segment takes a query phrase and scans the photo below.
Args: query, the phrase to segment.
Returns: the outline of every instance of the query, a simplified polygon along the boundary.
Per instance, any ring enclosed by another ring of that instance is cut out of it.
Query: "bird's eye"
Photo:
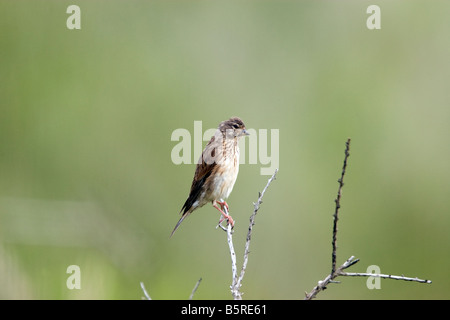
[[[240,127],[236,124],[234,124],[232,125],[234,129],[238,129]]]

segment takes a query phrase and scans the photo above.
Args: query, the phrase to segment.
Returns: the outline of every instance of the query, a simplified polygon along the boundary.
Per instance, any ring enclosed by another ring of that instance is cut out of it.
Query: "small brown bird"
[[[171,237],[185,218],[196,209],[201,207],[210,202],[224,217],[218,222],[220,223],[226,218],[233,227],[234,223],[233,218],[224,212],[224,205],[228,212],[228,205],[225,200],[228,198],[236,181],[239,169],[239,149],[238,142],[239,138],[249,134],[246,130],[245,126],[242,120],[236,116],[228,120],[221,122],[214,135],[206,146],[197,164],[189,195],[180,212],[182,215],[171,234]],[[219,209],[218,205],[222,206]]]

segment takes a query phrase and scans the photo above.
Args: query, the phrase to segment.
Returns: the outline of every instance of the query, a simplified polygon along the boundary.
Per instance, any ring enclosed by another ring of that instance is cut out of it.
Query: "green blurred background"
[[[369,265],[378,265],[383,273],[432,279],[432,285],[383,280],[380,290],[367,290],[365,278],[346,278],[319,295],[319,299],[450,299],[450,282],[450,162],[450,32],[449,1],[149,1],[0,1],[0,299],[140,299],[143,295],[139,285],[142,280],[153,299],[187,299],[198,278],[203,277],[195,299],[230,299],[231,267],[225,233],[214,228],[220,216],[209,204],[189,217],[170,240],[169,236],[188,193],[195,165],[173,165],[171,132],[182,127],[193,133],[194,120],[203,120],[203,131],[232,116],[240,116],[250,129],[279,129],[279,175],[266,194],[256,222],[247,272],[242,287],[245,299],[300,299],[330,272],[332,216],[347,136],[352,138],[351,155],[343,195],[338,237],[338,264],[353,254],[362,260],[349,271],[364,272]],[[261,164],[241,164],[239,177],[228,202],[236,224],[234,236],[239,268],[252,204],[270,177],[260,175]],[[381,30],[366,29],[366,8],[373,3],[381,7]],[[66,29],[67,7],[75,3],[81,7],[81,30]],[[66,289],[67,266],[75,264],[81,267],[81,290]]]

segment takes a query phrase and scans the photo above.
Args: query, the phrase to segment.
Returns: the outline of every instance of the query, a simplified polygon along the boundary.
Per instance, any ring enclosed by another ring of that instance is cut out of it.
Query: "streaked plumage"
[[[225,201],[229,196],[235,183],[239,169],[239,150],[238,141],[240,137],[248,135],[244,124],[240,118],[234,117],[220,123],[220,124],[214,135],[206,146],[197,164],[189,195],[180,212],[182,215],[171,234],[171,237],[184,219],[196,209],[202,207],[208,202],[212,202],[213,206],[221,212],[233,224],[233,220],[222,211],[224,206],[228,207]],[[221,206],[222,210],[217,207],[217,203]]]

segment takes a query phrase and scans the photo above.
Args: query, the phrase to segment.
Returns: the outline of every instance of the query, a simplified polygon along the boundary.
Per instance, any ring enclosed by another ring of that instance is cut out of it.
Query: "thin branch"
[[[318,281],[318,284],[313,289],[310,293],[305,293],[305,297],[304,300],[311,300],[316,297],[316,296],[319,292],[324,290],[326,289],[328,284],[333,283],[335,283],[334,279],[341,274],[342,270],[346,269],[355,264],[360,260],[354,258],[356,257],[352,256],[350,258],[345,261],[334,273],[328,275],[324,280]]]
[[[189,297],[189,300],[192,300],[194,296],[194,295],[197,290],[199,286],[201,281],[202,281],[202,278],[200,278],[197,282],[192,291]]]
[[[268,181],[263,191],[259,193],[258,201],[254,203],[254,209],[253,213],[250,217],[250,222],[247,235],[244,254],[243,264],[240,275],[236,284],[237,288],[240,289],[242,281],[244,277],[248,261],[249,252],[251,238],[253,227],[255,223],[255,218],[258,211],[262,203],[262,199],[266,191],[273,180],[275,180],[278,169],[276,169],[274,173]]]
[[[232,284],[230,287],[232,295],[235,300],[241,300],[241,293],[235,288],[237,279],[237,271],[236,256],[233,243],[232,236],[233,233],[231,224],[228,224],[227,228],[225,229],[227,233],[227,240],[229,247],[232,264]],[[228,214],[226,207],[224,207],[225,213]],[[221,228],[225,228],[221,226],[220,224]]]
[[[376,277],[390,279],[408,281],[431,284],[433,282],[430,280],[425,280],[417,278],[418,277],[413,278],[404,276],[388,275],[384,274],[368,273],[352,273],[342,271],[348,268],[357,263],[360,260],[354,258],[356,257],[352,256],[336,270],[334,274],[330,274],[323,280],[319,281],[316,287],[309,293],[305,293],[305,300],[310,300],[316,297],[319,292],[325,290],[328,284],[333,283],[340,283],[334,279],[340,276],[367,277]]]
[[[342,271],[357,263],[359,260],[352,256],[344,262],[341,266],[336,269],[337,233],[338,229],[337,227],[339,208],[340,210],[340,202],[342,193],[343,183],[347,165],[347,161],[349,156],[350,142],[350,137],[346,143],[344,162],[340,179],[338,180],[339,186],[337,196],[335,200],[336,205],[333,220],[332,245],[332,268],[330,273],[324,280],[318,281],[318,284],[308,293],[305,292],[305,300],[310,300],[316,297],[319,292],[325,290],[330,283],[340,283],[334,279],[341,276],[375,277],[409,281],[413,281],[421,283],[431,283],[431,280],[424,280],[417,278],[413,278],[402,276],[368,273],[351,273]]]
[[[140,285],[142,290],[144,294],[144,297],[141,298],[144,300],[152,300],[152,299],[148,293],[145,287],[143,282],[140,282]],[[189,300],[192,300],[194,295],[197,290],[199,286],[201,281],[202,281],[202,278],[200,278],[197,282],[192,291],[189,297]]]
[[[219,224],[218,227],[227,232],[227,240],[229,247],[232,264],[232,284],[230,287],[232,295],[235,300],[242,300],[242,294],[240,290],[245,273],[247,265],[251,238],[253,227],[255,223],[255,217],[262,203],[262,199],[269,186],[275,178],[278,171],[277,168],[271,178],[269,178],[267,183],[263,191],[259,193],[258,201],[254,205],[254,209],[252,214],[250,217],[250,222],[247,235],[247,239],[246,241],[242,268],[239,277],[237,275],[236,256],[233,243],[232,236],[232,228],[230,224],[226,228]],[[226,207],[224,207],[224,211],[228,216],[228,211]]]
[[[351,139],[349,137],[346,144],[344,161],[340,179],[338,180],[339,186],[337,196],[335,200],[335,210],[333,218],[333,222],[332,245],[332,268],[330,274],[334,274],[336,267],[336,258],[337,244],[336,246],[337,238],[337,230],[338,215],[340,207],[340,203],[342,191],[344,184],[344,178],[346,170],[347,165],[347,161],[350,154],[349,153]]]
[[[416,277],[414,278],[402,276],[390,275],[383,274],[367,273],[354,273],[342,272],[338,275],[343,276],[366,277],[376,277],[390,279],[408,281],[412,281],[416,282],[423,283],[431,284],[433,282],[430,280],[426,280],[420,279]]]
[[[143,297],[143,299],[150,300],[152,300],[150,296],[146,290],[143,282],[140,282],[141,290],[142,288],[145,297]]]

